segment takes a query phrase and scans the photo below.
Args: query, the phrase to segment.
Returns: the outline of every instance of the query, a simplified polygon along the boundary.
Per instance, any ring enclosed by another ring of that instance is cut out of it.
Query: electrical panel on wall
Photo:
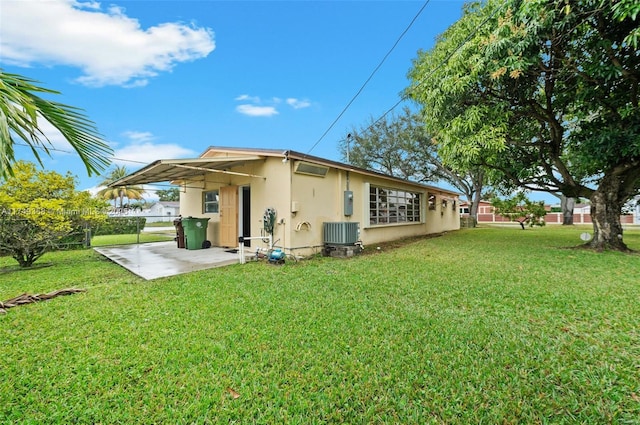
[[[348,191],[344,191],[344,214],[345,216],[349,216],[353,215],[353,191],[347,190]]]

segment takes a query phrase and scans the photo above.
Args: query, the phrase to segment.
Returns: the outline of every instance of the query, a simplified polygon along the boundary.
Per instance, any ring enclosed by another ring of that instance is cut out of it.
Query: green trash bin
[[[209,218],[200,218],[188,217],[186,218],[182,218],[182,225],[184,229],[185,241],[186,249],[191,250],[203,249],[203,244],[206,240],[207,233],[207,229]]]

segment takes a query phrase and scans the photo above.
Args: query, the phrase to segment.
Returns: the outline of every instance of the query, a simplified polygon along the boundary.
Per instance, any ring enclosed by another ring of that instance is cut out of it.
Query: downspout
[[[283,237],[283,250],[285,253],[287,249],[286,246],[286,238],[287,234],[286,227],[288,220],[292,218],[291,215],[291,209],[293,197],[293,166],[292,161],[289,160],[289,152],[288,149],[285,153],[285,157],[287,164],[289,168],[289,197],[287,201],[287,219],[282,225],[284,226],[283,231],[284,236]]]

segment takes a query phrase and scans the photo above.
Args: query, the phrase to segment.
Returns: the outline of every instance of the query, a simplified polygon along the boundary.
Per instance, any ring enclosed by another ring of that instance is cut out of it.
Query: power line
[[[496,13],[502,9],[507,4],[507,0],[505,0],[501,6],[497,8],[486,18],[481,23],[477,28],[473,31],[446,57],[430,72],[416,84],[414,88],[410,89],[410,91],[415,91],[429,78],[452,58],[457,52],[461,50],[464,46],[488,21],[494,17]],[[385,112],[373,123],[364,131],[368,130],[385,117],[394,109],[400,105],[403,102],[408,99],[408,95],[406,94],[390,108]]]
[[[50,147],[52,148],[46,148],[42,146],[31,146],[27,144],[21,143],[14,143],[18,146],[31,147],[42,150],[47,151],[52,151],[69,154],[76,154],[76,152],[68,151],[61,149]],[[194,188],[201,189],[200,187],[184,185],[174,185],[166,183],[150,183],[145,186],[151,186],[151,190],[155,190],[152,188],[155,186],[159,187],[178,188]],[[145,162],[132,160],[121,158],[113,157],[110,159],[120,161],[147,165],[149,163]]]
[[[372,72],[364,83],[339,114],[327,129],[315,143],[306,153],[310,153],[324,138],[340,119],[355,100],[362,92],[366,86],[381,67],[386,60],[402,39],[415,22],[431,0],[427,0],[420,9],[390,49],[385,55],[380,62]]]
[[[411,91],[418,89],[429,78],[452,58],[480,29],[486,25],[488,21],[494,17],[498,11],[499,11],[507,4],[508,0],[505,0],[500,7],[498,7],[486,18],[446,57],[430,72],[423,78],[419,81]],[[397,107],[409,98],[406,93],[392,106],[370,125],[364,129],[364,132],[368,131],[383,119]],[[316,146],[336,123],[355,99],[354,97],[322,136],[313,146],[311,149],[315,148]],[[428,0],[418,13],[419,15],[429,2]],[[409,26],[411,26],[417,17],[417,15]],[[364,88],[364,84],[358,93]]]
[[[47,147],[35,145],[35,146],[30,145],[22,143],[15,143],[16,146],[21,146],[33,148],[45,151],[45,152],[52,151],[69,154],[76,154],[76,152],[70,151],[65,150],[52,147]],[[112,157],[109,159],[118,161],[125,162],[148,165],[148,163],[146,162],[139,161],[116,157]]]
[[[340,119],[361,93],[412,26],[422,13],[431,0],[427,0],[419,10],[405,29],[356,93],[330,125],[327,129],[307,152],[310,153],[324,138]],[[507,4],[508,0],[505,0],[500,7],[498,7],[486,18],[446,57],[430,72],[424,78],[419,81],[411,91],[418,89],[422,84],[444,65],[491,19]],[[406,93],[400,99],[369,126],[364,131],[366,132],[383,119],[409,97]],[[69,154],[76,154],[73,152],[51,147],[35,146],[19,143],[15,143],[15,145],[33,148],[45,151],[52,151]],[[147,165],[147,162],[133,160],[115,157],[109,159],[123,162]]]

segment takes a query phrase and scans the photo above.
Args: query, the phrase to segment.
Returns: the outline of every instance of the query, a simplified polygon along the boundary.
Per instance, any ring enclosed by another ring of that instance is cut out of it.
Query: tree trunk
[[[586,245],[591,248],[599,251],[606,250],[629,251],[629,249],[623,241],[623,231],[620,219],[623,204],[626,200],[621,197],[619,193],[620,181],[614,177],[604,177],[597,190],[593,192],[591,199],[591,214],[594,230],[594,235],[591,241]]]
[[[565,195],[561,195],[561,208],[563,216],[563,225],[573,225],[573,210],[575,206],[576,198],[570,197],[566,197]]]
[[[474,223],[477,223],[477,218],[479,206],[482,196],[481,190],[476,189],[474,190],[473,199],[471,200],[470,209],[470,216],[474,219]]]

